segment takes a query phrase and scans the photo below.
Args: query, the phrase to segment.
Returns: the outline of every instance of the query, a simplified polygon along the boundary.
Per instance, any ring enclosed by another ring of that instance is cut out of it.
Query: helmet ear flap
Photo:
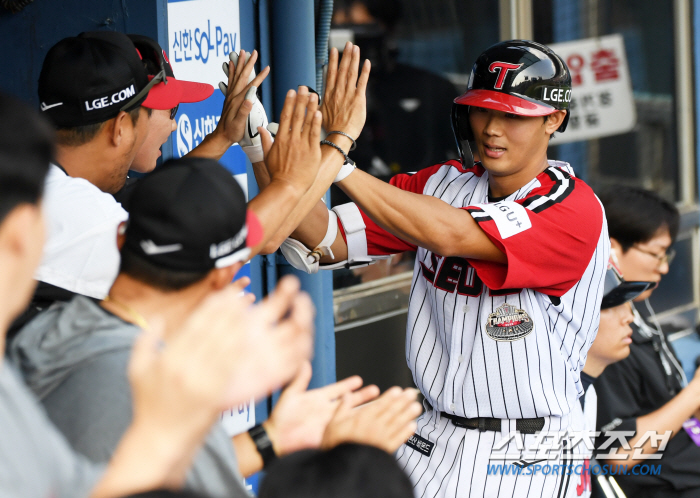
[[[474,159],[470,144],[469,142],[474,140],[473,132],[469,123],[468,116],[469,106],[453,103],[451,115],[452,128],[460,158],[464,167],[470,167],[474,163]]]

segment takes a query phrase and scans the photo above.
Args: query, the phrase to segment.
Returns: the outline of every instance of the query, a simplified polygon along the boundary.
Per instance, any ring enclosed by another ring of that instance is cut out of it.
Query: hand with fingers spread
[[[307,390],[311,377],[311,365],[306,361],[294,379],[283,391],[268,420],[263,424],[269,435],[276,453],[280,456],[299,450],[320,447],[326,427],[334,415],[343,396],[348,395],[348,404],[353,407],[375,399],[379,394],[379,389],[375,386],[368,386],[361,389],[362,378],[355,376],[318,389]]]
[[[390,453],[395,452],[416,430],[416,419],[422,411],[422,406],[416,401],[417,390],[392,387],[383,394],[376,400],[360,407],[355,408],[349,395],[344,396],[323,437],[322,447],[328,449],[342,443],[349,442],[371,445],[385,450]]]
[[[247,118],[243,136],[239,143],[251,162],[251,163],[263,162],[263,149],[260,135],[258,131],[258,127],[267,127],[268,123],[268,119],[264,107],[258,98],[256,92],[259,85],[247,90],[246,99],[251,101],[253,105],[250,113]],[[223,72],[229,80],[231,76],[231,64],[234,72],[239,70],[239,55],[232,51],[229,55],[230,62],[223,62]],[[220,82],[219,87],[225,97],[228,93],[228,86],[225,82]],[[248,78],[248,83],[255,81],[255,72],[253,68]],[[243,64],[246,66],[250,63],[251,54],[247,54]]]
[[[363,63],[361,72],[359,72],[360,58],[360,51],[359,47],[348,42],[344,49],[342,58],[338,64],[339,54],[336,48],[331,49],[329,59],[326,85],[322,101],[321,110],[323,117],[323,125],[326,131],[342,131],[356,140],[362,130],[366,119],[366,89],[370,71],[370,63],[368,59]]]
[[[250,295],[241,296],[240,285],[234,284],[207,297],[176,334],[163,347],[156,347],[158,340],[146,332],[135,346],[129,368],[129,375],[134,402],[134,420],[145,418],[164,428],[179,424],[190,428],[194,425],[206,431],[222,409],[268,394],[291,379],[304,361],[310,357],[312,348],[313,306],[309,297],[299,291],[299,281],[293,277],[285,277],[271,295],[259,305],[251,306],[254,297]]]
[[[298,93],[290,90],[287,94],[280,118],[279,127],[273,144],[268,130],[259,127],[263,144],[263,148],[266,152],[265,163],[270,176],[271,182],[278,181],[285,182],[305,192],[314,182],[321,163],[320,135],[322,116],[318,110],[318,95],[309,93],[308,88],[301,86]]]
[[[256,92],[269,73],[269,67],[264,68],[256,77],[254,73],[254,65],[258,57],[257,51],[253,50],[252,55],[241,49],[240,55],[233,54],[228,57],[234,64],[234,70],[230,70],[230,65],[224,62],[224,71],[227,76],[228,83],[220,83],[219,87],[225,95],[224,103],[220,119],[215,130],[197,147],[191,151],[190,155],[219,159],[228,148],[235,143],[239,143],[245,138],[246,126],[250,114],[255,113],[256,121],[260,121],[260,113],[265,116],[264,109],[257,99]],[[243,64],[235,64],[239,60],[247,61]],[[258,160],[262,160],[261,156]]]

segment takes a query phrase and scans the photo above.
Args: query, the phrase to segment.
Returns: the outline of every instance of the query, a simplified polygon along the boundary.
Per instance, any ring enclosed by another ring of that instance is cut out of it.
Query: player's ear
[[[546,120],[544,121],[545,131],[550,136],[557,131],[557,130],[561,125],[568,111],[558,110],[552,114],[548,115]]]
[[[611,237],[610,238],[611,246],[611,250],[614,255],[615,258],[618,259],[623,255],[625,251],[623,249],[622,245],[615,238]]]
[[[210,273],[211,282],[214,289],[219,290],[230,284],[237,272],[240,270],[244,263],[240,262],[233,265],[226,267],[212,270]]]

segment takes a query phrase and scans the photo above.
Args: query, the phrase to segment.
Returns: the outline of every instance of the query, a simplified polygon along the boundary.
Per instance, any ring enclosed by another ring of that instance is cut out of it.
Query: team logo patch
[[[503,341],[512,342],[523,338],[530,334],[533,330],[534,326],[532,319],[525,311],[507,303],[505,303],[496,309],[493,313],[489,314],[486,324],[486,332],[489,337],[497,341]]]
[[[426,456],[430,456],[433,450],[435,443],[433,443],[428,440],[423,438],[417,434],[414,433],[405,444]]]

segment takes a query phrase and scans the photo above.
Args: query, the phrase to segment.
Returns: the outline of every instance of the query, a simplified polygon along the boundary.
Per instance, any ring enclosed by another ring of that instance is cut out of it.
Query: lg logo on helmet
[[[498,72],[498,76],[494,88],[498,90],[502,90],[505,80],[508,71],[515,70],[519,69],[524,64],[516,64],[497,61],[490,64],[489,68],[489,72],[494,73]]]

